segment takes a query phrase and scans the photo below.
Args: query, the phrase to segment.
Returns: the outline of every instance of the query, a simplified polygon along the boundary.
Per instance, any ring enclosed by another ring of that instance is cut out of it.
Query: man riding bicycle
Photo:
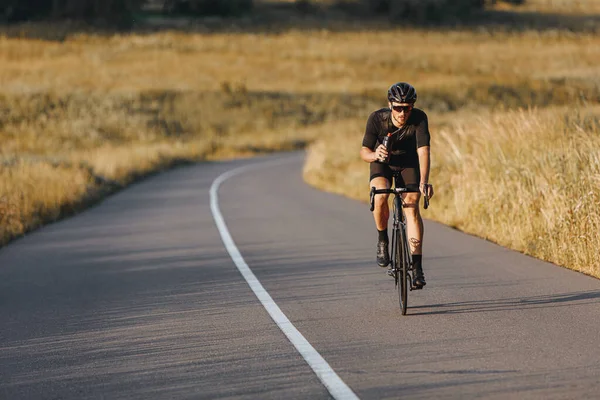
[[[423,224],[419,206],[420,195],[433,196],[433,187],[428,182],[430,170],[430,137],[427,116],[423,111],[413,107],[418,97],[415,88],[406,82],[398,82],[388,89],[388,107],[372,112],[368,119],[360,153],[361,158],[370,164],[370,186],[379,189],[391,189],[392,177],[396,177],[395,187],[418,186],[421,193],[404,193],[405,211],[407,230],[415,271],[413,285],[420,288],[426,285],[422,267]],[[389,240],[387,230],[389,215],[388,194],[376,194],[373,213],[378,234],[377,253],[377,264],[382,267],[388,266],[390,262],[388,247]],[[390,133],[388,149],[382,144]]]

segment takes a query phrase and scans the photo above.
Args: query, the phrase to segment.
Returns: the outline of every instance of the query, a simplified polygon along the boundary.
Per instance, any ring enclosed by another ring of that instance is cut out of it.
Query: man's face
[[[392,111],[392,115],[395,120],[402,126],[408,119],[413,108],[413,104],[407,103],[397,103],[393,102],[395,103],[390,103],[390,107]]]

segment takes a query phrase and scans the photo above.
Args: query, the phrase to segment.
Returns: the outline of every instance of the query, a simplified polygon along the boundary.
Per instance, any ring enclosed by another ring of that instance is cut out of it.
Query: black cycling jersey
[[[417,148],[430,145],[430,134],[428,128],[428,121],[426,113],[420,109],[414,108],[404,126],[399,129],[392,124],[391,110],[388,108],[383,108],[372,113],[368,119],[362,145],[374,151],[382,142],[384,137],[390,132],[395,132],[392,137],[389,165],[392,167],[418,167],[418,161]]]

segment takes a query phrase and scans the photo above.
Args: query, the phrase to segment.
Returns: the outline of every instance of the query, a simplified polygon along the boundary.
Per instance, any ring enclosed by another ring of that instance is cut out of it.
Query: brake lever
[[[374,211],[374,198],[375,194],[374,193],[376,189],[375,187],[371,187],[370,196],[370,210],[371,212]]]

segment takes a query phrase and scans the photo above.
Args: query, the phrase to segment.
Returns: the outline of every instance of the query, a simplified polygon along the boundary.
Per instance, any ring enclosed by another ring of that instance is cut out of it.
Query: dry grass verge
[[[281,109],[275,109],[270,99],[255,99],[247,104],[229,104],[234,109],[227,113],[221,111],[233,100],[230,94],[144,93],[138,96],[72,94],[68,95],[43,94],[20,96],[3,96],[1,104],[6,112],[0,114],[0,246],[39,226],[71,214],[96,202],[105,196],[144,176],[183,163],[205,160],[249,156],[254,154],[302,148],[311,137],[305,134],[299,136],[295,128],[321,117],[309,111],[316,101],[333,101],[319,97],[313,102],[304,100],[306,121],[300,120],[288,110],[296,100],[292,97],[278,101]],[[261,109],[267,109],[268,118],[261,117],[249,122],[248,114],[258,115]],[[196,107],[200,108],[206,116],[199,114]]]
[[[490,29],[449,31],[397,29],[390,26],[379,32],[358,23],[336,31],[320,25],[272,31],[265,28],[247,32],[194,32],[168,31],[142,34],[72,34],[63,30],[53,34],[50,26],[43,26],[31,35],[17,27],[16,37],[0,37],[0,245],[40,225],[67,215],[142,176],[184,162],[239,156],[301,147],[318,137],[361,131],[367,113],[384,104],[382,94],[391,82],[404,79],[418,86],[421,106],[437,113],[485,107],[496,109],[532,105],[583,104],[600,102],[597,66],[600,62],[600,37],[557,30],[510,32]],[[339,158],[322,160],[344,170],[345,188],[352,190],[362,170],[352,168],[338,149]],[[410,44],[410,51],[397,44]]]
[[[424,216],[528,254],[600,278],[600,263],[597,257],[597,250],[600,246],[600,141],[600,107],[590,107],[581,110],[565,109],[525,110],[505,112],[457,113],[432,116],[432,182],[436,184],[436,196],[430,209],[424,212]],[[368,165],[358,157],[364,121],[348,122],[345,128],[333,130],[311,146],[304,172],[305,179],[314,186],[366,201],[368,197]]]

